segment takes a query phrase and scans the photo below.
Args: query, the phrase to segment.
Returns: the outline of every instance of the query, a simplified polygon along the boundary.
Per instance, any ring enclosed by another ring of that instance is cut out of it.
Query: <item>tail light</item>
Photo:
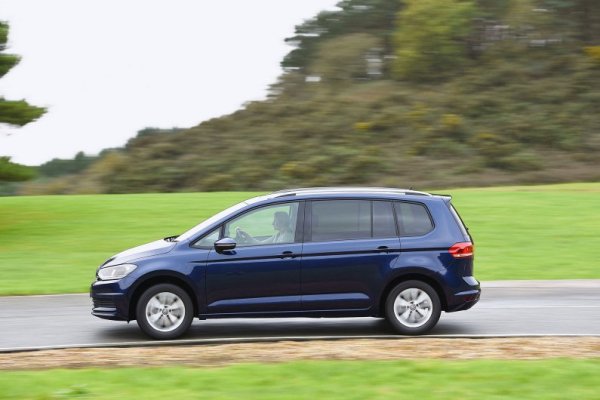
[[[461,242],[453,245],[448,250],[451,255],[455,258],[463,258],[472,257],[474,253],[474,245],[470,242]]]

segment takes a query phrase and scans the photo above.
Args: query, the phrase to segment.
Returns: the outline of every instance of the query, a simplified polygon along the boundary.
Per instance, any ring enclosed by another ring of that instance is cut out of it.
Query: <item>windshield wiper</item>
[[[176,242],[176,240],[179,236],[180,235],[175,235],[173,236],[169,236],[164,238],[165,241],[170,242]]]

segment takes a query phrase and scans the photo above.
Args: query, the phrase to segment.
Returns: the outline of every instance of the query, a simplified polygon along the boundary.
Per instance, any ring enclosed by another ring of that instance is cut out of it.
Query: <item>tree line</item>
[[[363,184],[398,186],[438,187],[592,180],[600,179],[596,165],[600,142],[600,3],[589,0],[346,0],[339,3],[339,11],[326,11],[296,27],[295,34],[286,40],[293,48],[282,61],[284,72],[270,88],[268,100],[249,103],[232,115],[208,120],[193,128],[141,132],[122,148],[108,150],[76,174],[41,179],[22,185],[20,193],[109,193],[208,190],[268,190],[289,186]]]

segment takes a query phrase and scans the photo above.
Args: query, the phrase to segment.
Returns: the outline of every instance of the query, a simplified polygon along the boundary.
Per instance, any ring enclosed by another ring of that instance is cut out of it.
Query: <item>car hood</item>
[[[172,250],[176,243],[162,239],[129,249],[119,253],[112,257],[103,264],[103,266],[122,264],[134,261],[143,258],[167,253]]]

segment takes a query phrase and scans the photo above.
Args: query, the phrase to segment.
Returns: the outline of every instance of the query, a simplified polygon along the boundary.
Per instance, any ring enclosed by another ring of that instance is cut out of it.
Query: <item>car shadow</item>
[[[203,321],[193,324],[187,336],[191,338],[245,337],[282,337],[327,336],[360,336],[388,334],[393,334],[393,330],[385,320],[372,318],[341,319],[331,318],[325,319],[295,318],[293,319],[262,319],[258,320],[252,319],[218,320]]]
[[[219,319],[199,321],[195,320],[187,333],[180,338],[188,340],[239,338],[249,339],[254,338],[304,338],[330,336],[366,336],[397,335],[385,319],[371,318],[292,318],[290,319]],[[141,332],[136,323],[132,321],[131,323],[104,329],[99,332],[102,341],[124,342],[150,340]],[[464,324],[441,321],[428,335],[469,335],[469,329]]]

